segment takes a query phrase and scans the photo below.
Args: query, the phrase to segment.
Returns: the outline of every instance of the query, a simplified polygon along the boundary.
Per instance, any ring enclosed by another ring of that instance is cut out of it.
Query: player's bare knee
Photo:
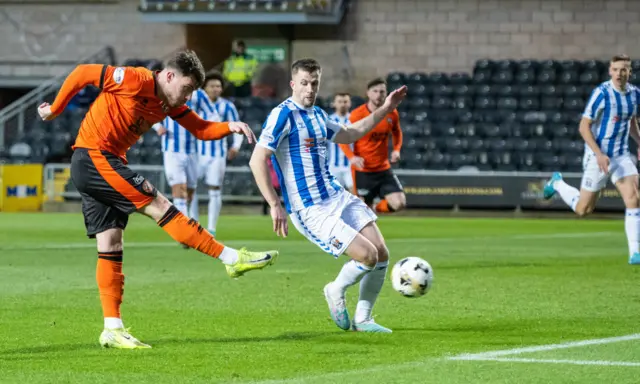
[[[218,191],[222,188],[219,186],[211,186],[210,185],[209,190],[216,191]]]
[[[406,208],[406,199],[403,194],[402,196],[397,198],[398,199],[394,199],[393,203],[391,204],[394,211],[398,211],[402,210]]]
[[[389,259],[389,251],[385,244],[380,244],[382,245],[377,246],[377,262],[381,262],[388,261]]]
[[[184,199],[188,197],[186,185],[181,184],[172,186],[172,194],[173,198],[180,198]]]
[[[637,191],[634,191],[631,195],[626,197],[624,200],[625,206],[627,209],[631,209],[640,208],[640,197]]]
[[[104,231],[100,233],[96,234],[97,248],[98,252],[119,252],[123,250],[123,233],[122,229],[118,228],[112,228]]]
[[[378,260],[378,250],[375,246],[371,245],[366,247],[365,247],[361,262],[365,265],[372,268],[377,264]]]
[[[139,210],[139,212],[151,218],[157,222],[162,218],[172,205],[170,201],[166,197],[159,192],[156,197],[150,204],[146,206]]]
[[[590,205],[586,205],[580,206],[582,205],[577,205],[575,211],[575,212],[579,217],[583,217],[587,216],[593,212],[595,207]]]

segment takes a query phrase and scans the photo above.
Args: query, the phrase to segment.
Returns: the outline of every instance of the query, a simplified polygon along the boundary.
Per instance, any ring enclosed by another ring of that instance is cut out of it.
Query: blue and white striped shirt
[[[202,157],[225,157],[228,149],[228,143],[227,138],[223,138],[223,139],[211,141],[204,141],[198,140],[198,154]],[[213,104],[218,116],[219,116],[220,120],[213,120],[211,121],[232,122],[239,121],[239,118],[237,110],[234,104],[228,100],[220,97]],[[241,146],[243,140],[243,136],[239,134],[233,134],[233,147],[237,149]]]
[[[272,162],[279,179],[286,208],[289,213],[295,212],[319,203],[333,196],[343,189],[330,173],[327,155],[327,149],[328,141],[332,141],[341,128],[339,124],[329,120],[327,114],[320,107],[305,108],[297,104],[289,98],[271,111],[265,122],[259,139],[258,144],[274,152]]]
[[[595,88],[586,106],[583,116],[592,120],[591,129],[595,139],[602,152],[611,158],[629,154],[629,131],[631,119],[638,115],[638,103],[640,99],[640,92],[638,88],[628,83],[625,91],[621,92],[615,89],[611,81],[607,81]],[[592,150],[585,144],[585,154],[593,154]]]
[[[162,145],[162,152],[168,152],[188,154],[197,153],[197,139],[185,128],[171,118],[167,117],[160,123],[153,126],[156,131],[160,126],[164,127],[167,131],[163,138]],[[216,113],[213,104],[202,88],[193,91],[191,99],[186,104],[188,107],[203,118]],[[209,117],[205,119],[211,120]]]
[[[343,171],[350,170],[350,161],[337,143],[329,143],[329,162],[331,169]],[[342,125],[347,126],[351,124],[349,118],[349,113],[345,116],[340,116],[336,113],[329,116],[329,119],[338,123]]]

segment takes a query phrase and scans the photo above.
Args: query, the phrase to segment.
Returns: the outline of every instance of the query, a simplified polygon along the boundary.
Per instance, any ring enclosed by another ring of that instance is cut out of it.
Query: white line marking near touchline
[[[470,357],[472,358],[456,358],[454,359],[450,358],[449,360],[485,361],[521,363],[532,363],[555,364],[585,365],[604,366],[621,366],[640,367],[640,362],[611,361],[595,360],[579,360],[557,359],[548,359],[526,358],[512,358],[508,357],[500,358],[499,357],[493,358],[489,357],[481,358],[483,357],[476,358]]]
[[[559,239],[602,237],[620,235],[616,232],[580,232],[578,233],[533,234],[502,236],[455,237],[438,238],[388,239],[387,243],[401,243],[399,244],[422,243],[455,242],[473,241],[506,240],[510,239],[514,240]],[[95,242],[91,241],[86,242],[66,243],[48,243],[36,245],[12,246],[4,246],[0,247],[0,251],[22,250],[20,251],[38,250],[88,249],[95,248]],[[162,242],[124,242],[125,248],[144,248],[177,247],[177,243],[168,241]],[[223,241],[223,243],[233,245],[246,245],[270,243],[278,241],[278,239],[271,240],[237,240]],[[287,240],[282,244],[299,244],[308,243],[308,240]]]
[[[447,358],[451,360],[475,360],[487,358],[494,358],[502,356],[508,356],[517,355],[525,353],[531,353],[563,349],[587,346],[613,343],[640,339],[640,334],[632,334],[623,336],[586,340],[544,345],[525,347],[503,350],[492,351],[469,354],[463,354]]]

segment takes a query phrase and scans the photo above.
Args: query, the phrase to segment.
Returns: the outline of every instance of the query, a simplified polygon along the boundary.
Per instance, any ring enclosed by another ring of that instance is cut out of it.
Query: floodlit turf
[[[278,249],[282,252],[277,265],[233,281],[227,277],[220,262],[168,243],[170,238],[145,217],[132,217],[125,241],[125,266],[126,284],[123,318],[135,336],[154,347],[150,350],[122,351],[100,349],[97,340],[103,325],[95,280],[96,255],[93,242],[84,237],[82,217],[75,214],[1,214],[0,219],[0,383],[210,383],[214,382],[403,383],[549,383],[599,382],[636,383],[640,366],[577,365],[569,363],[474,361],[451,361],[448,357],[521,347],[627,335],[639,332],[640,296],[640,268],[627,265],[627,248],[622,220],[425,219],[384,217],[380,222],[394,260],[413,255],[427,259],[435,269],[435,288],[421,299],[404,299],[386,284],[374,312],[376,321],[395,330],[391,335],[372,335],[341,331],[331,322],[321,289],[327,281],[333,279],[342,265],[294,232],[285,241],[273,237],[268,217],[221,217],[218,237],[233,246],[245,245],[254,249]],[[623,342],[521,354],[506,357],[575,361],[592,360],[640,362],[640,339]],[[358,288],[352,288],[347,299],[352,314]]]

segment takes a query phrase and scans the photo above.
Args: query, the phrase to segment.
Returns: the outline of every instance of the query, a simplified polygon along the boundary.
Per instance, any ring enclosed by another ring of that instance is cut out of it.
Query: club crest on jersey
[[[116,84],[120,84],[122,83],[124,78],[125,70],[123,67],[119,67],[115,69],[113,75],[113,79]]]
[[[391,125],[393,124],[393,120],[389,117],[386,119],[388,124]]]
[[[617,123],[618,121],[619,123],[621,119],[620,116],[614,115],[612,118],[613,121]]]
[[[338,250],[339,250],[343,247],[343,243],[334,236],[330,238],[329,242],[332,246]]]

